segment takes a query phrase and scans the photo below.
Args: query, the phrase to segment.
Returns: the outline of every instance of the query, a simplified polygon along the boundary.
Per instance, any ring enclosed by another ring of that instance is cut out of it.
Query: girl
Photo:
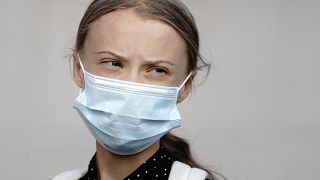
[[[177,104],[183,101],[188,95],[192,87],[192,81],[200,68],[209,68],[209,65],[202,60],[199,54],[199,40],[197,28],[193,18],[186,6],[178,0],[95,0],[89,6],[83,17],[79,26],[73,58],[73,77],[76,84],[82,89],[75,102],[74,107],[96,140],[96,153],[91,160],[88,169],[69,171],[56,176],[53,180],[70,179],[130,180],[137,179],[145,179],[149,180],[158,179],[164,180],[203,179],[217,179],[210,171],[206,170],[194,160],[190,152],[189,145],[185,140],[170,133],[172,129],[179,127],[181,123],[180,115],[177,108]]]

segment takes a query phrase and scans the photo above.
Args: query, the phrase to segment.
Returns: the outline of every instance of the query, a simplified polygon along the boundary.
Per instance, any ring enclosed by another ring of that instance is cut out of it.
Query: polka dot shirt
[[[171,154],[162,146],[160,146],[159,150],[151,157],[146,161],[132,173],[122,180],[168,180],[169,175],[171,168],[172,165],[175,160]],[[79,180],[98,180],[98,176],[97,178],[98,173],[96,163],[96,155],[94,155],[90,162],[87,173]]]

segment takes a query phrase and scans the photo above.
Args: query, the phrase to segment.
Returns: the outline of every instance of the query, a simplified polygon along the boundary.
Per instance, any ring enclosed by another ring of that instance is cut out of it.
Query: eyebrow
[[[100,51],[98,52],[94,52],[95,55],[108,54],[113,56],[122,60],[123,60],[127,59],[125,57],[113,52],[109,51]]]
[[[124,61],[128,61],[127,58],[126,58],[123,56],[113,52],[109,51],[97,51],[99,52],[94,52],[94,54],[99,55],[104,54],[108,54],[113,56],[119,59]],[[147,64],[157,64],[164,63],[168,64],[172,66],[176,66],[176,64],[170,61],[164,60],[158,59],[160,60],[154,59],[156,60],[148,60],[144,59],[146,65]]]

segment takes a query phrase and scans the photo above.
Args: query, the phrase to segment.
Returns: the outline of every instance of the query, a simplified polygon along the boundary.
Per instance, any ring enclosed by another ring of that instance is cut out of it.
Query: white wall
[[[214,65],[214,69],[205,84],[198,87],[191,97],[181,107],[184,126],[176,133],[189,139],[198,158],[224,174],[231,180],[300,180],[305,179],[316,180],[320,178],[320,105],[320,0],[268,0],[263,1],[251,0],[185,0],[196,18],[201,32],[204,56]],[[1,0],[0,5],[0,97],[1,101],[0,106],[1,117],[0,126],[0,179],[47,179],[62,171],[86,166],[94,152],[94,140],[72,108],[72,104],[79,91],[71,80],[68,61],[64,56],[70,54],[74,41],[78,24],[89,0],[27,0],[14,1],[8,0]]]

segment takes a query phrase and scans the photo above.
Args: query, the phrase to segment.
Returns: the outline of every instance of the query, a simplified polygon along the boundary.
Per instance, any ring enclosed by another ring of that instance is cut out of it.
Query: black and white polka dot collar
[[[162,146],[160,146],[159,150],[132,173],[122,180],[151,180],[149,179],[156,180],[168,180],[169,174],[171,170],[171,167],[173,163],[176,159]],[[96,163],[96,155],[94,155],[90,162],[88,169],[88,172],[79,180],[97,180],[98,173]]]

